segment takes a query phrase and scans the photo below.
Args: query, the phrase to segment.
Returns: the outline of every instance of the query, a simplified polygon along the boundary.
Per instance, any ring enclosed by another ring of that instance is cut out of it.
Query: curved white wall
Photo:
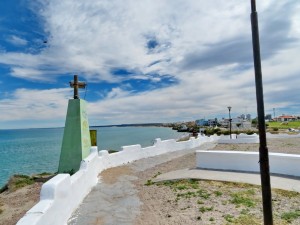
[[[40,200],[35,206],[28,211],[25,215],[16,225],[62,225],[66,224],[73,211],[76,209],[85,197],[98,182],[98,174],[108,168],[114,167],[140,159],[154,156],[166,153],[171,152],[198,147],[205,142],[209,142],[217,140],[220,137],[214,136],[208,137],[200,136],[196,139],[192,137],[189,141],[177,142],[173,139],[169,140],[161,141],[161,139],[156,139],[154,145],[149,147],[143,148],[139,145],[127,146],[122,147],[122,151],[116,153],[110,154],[105,150],[98,152],[97,147],[92,147],[90,155],[82,161],[79,171],[71,176],[68,174],[59,174],[44,184],[41,191]]]
[[[220,139],[218,141],[219,144],[234,144],[251,143],[259,143],[259,136],[256,134],[251,135],[243,134],[235,135],[237,134],[232,134],[232,138],[231,140],[229,135],[224,136],[220,136]]]

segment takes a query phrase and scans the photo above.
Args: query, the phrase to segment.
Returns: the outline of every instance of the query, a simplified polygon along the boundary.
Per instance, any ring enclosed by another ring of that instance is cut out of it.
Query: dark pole
[[[265,121],[264,116],[264,103],[263,94],[262,73],[261,68],[260,47],[259,40],[258,21],[256,9],[256,4],[255,0],[251,0],[251,7],[252,11],[251,13],[252,35],[253,53],[254,61],[255,75],[256,89],[257,107],[258,117],[259,137],[260,141],[259,152],[259,158],[261,178],[262,196],[264,220],[264,225],[273,225],[272,205],[271,186],[270,182],[269,161],[268,150],[267,146],[266,133]]]
[[[232,121],[230,112],[232,107],[230,106],[228,106],[229,114],[229,121],[230,135],[230,139],[232,139],[232,130],[231,132],[232,128],[231,121]]]
[[[74,75],[74,99],[79,99],[78,88],[78,75]]]

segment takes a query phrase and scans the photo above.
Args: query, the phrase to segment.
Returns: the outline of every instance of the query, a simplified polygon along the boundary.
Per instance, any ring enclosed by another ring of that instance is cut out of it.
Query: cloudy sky
[[[232,116],[249,113],[256,117],[255,85],[251,41],[250,0],[139,0],[0,0],[0,129],[36,127],[55,127],[64,125],[68,99],[72,98],[73,93],[68,83],[78,73],[80,80],[88,82],[87,90],[81,90],[80,95],[88,101],[88,112],[91,125],[101,125],[127,123],[164,122],[186,121],[203,118],[228,117],[228,105],[232,106]],[[276,115],[283,114],[300,115],[300,97],[298,93],[300,84],[300,0],[265,0],[257,2],[261,43],[261,51],[266,113],[272,113],[276,108]]]

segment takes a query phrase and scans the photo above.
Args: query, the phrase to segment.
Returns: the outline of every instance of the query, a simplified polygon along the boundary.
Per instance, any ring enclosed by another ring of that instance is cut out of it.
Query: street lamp
[[[231,128],[232,128],[231,124],[231,120],[232,121],[230,112],[232,107],[230,106],[227,107],[229,111],[229,123],[230,135],[230,139],[232,139]]]

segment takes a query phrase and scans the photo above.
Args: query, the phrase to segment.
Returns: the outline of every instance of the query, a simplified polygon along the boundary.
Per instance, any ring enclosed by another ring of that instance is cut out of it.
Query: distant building
[[[281,122],[296,121],[297,119],[297,117],[295,116],[285,115],[281,115],[283,116],[280,116],[276,118],[273,119],[276,121]]]
[[[218,122],[217,118],[213,119],[204,120],[206,119],[200,119],[195,121],[198,126],[215,126],[219,123]]]
[[[251,121],[251,115],[249,114],[246,115],[246,120]]]
[[[209,119],[208,122],[208,126],[216,126],[218,122],[218,120],[216,119]]]
[[[208,121],[204,119],[198,119],[200,120],[196,120],[196,124],[199,126],[208,126]]]
[[[270,114],[268,114],[265,116],[265,120],[269,121],[272,120],[272,115]]]
[[[240,117],[236,118],[232,118],[231,124],[231,128],[234,130],[242,130],[251,129],[251,122],[246,120],[244,120]],[[218,122],[220,123],[222,127],[229,128],[230,125],[229,120],[230,119],[224,119]]]
[[[223,119],[219,121],[219,123],[222,127],[227,128],[229,127],[229,119],[224,119],[223,117]]]

